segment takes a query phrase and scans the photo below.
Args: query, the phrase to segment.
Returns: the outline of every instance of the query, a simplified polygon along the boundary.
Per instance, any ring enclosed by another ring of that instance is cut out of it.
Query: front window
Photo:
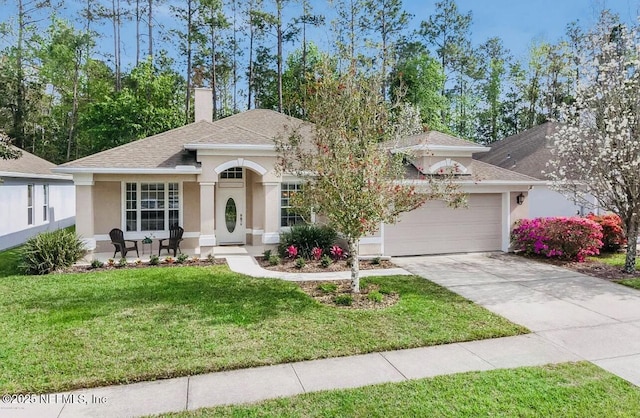
[[[48,185],[43,185],[43,221],[48,221],[49,201],[49,192]]]
[[[30,184],[28,185],[27,186],[27,209],[28,225],[33,225],[34,223],[34,209],[33,205],[34,201],[34,185]]]
[[[127,231],[159,231],[168,229],[179,224],[179,183],[127,183],[125,194],[125,227]]]
[[[303,185],[299,183],[281,183],[281,227],[288,227],[305,222],[302,216],[294,212],[291,203],[291,199],[295,193],[301,191]]]

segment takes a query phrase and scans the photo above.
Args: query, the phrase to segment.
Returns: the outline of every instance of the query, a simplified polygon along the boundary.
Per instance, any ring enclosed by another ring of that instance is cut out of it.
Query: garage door
[[[394,256],[501,250],[501,194],[470,194],[468,200],[468,208],[452,209],[442,202],[438,201],[428,202],[420,208],[401,215],[399,222],[394,225],[384,225],[384,254]]]

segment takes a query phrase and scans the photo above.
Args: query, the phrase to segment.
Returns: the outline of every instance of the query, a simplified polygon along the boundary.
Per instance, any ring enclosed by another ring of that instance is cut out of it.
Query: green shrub
[[[299,269],[303,269],[306,264],[306,262],[304,258],[300,257],[295,260],[295,267]]]
[[[333,283],[323,283],[319,285],[316,288],[324,293],[331,293],[335,292],[338,288],[337,284]]]
[[[368,299],[374,302],[379,303],[383,301],[383,297],[384,298],[382,293],[378,291],[373,291],[367,294]]]
[[[127,262],[126,258],[122,257],[119,261],[118,263],[118,267],[125,267],[127,266]]]
[[[353,302],[353,299],[351,295],[339,295],[334,298],[334,303],[338,305],[347,306],[351,306]]]
[[[273,266],[279,265],[281,263],[281,259],[278,255],[274,254],[270,256],[268,260],[270,265]]]
[[[91,268],[95,269],[98,268],[102,268],[104,265],[104,263],[97,259],[93,259],[91,262]]]
[[[331,265],[333,261],[329,255],[325,254],[326,255],[323,255],[320,261],[320,263],[321,267],[326,268],[327,268]]]
[[[149,264],[154,266],[159,264],[160,261],[159,256],[158,256],[154,254],[150,256]]]
[[[187,254],[181,253],[177,256],[176,261],[176,263],[181,264],[185,263],[188,259],[189,258]]]
[[[335,230],[328,226],[306,225],[298,225],[291,227],[291,231],[281,233],[280,238],[280,243],[278,247],[278,252],[281,257],[286,256],[286,249],[294,245],[298,250],[298,254],[306,259],[311,259],[312,255],[312,251],[314,247],[325,249],[329,248],[337,238],[337,234]]]
[[[47,274],[58,269],[70,267],[74,263],[80,259],[85,253],[84,246],[80,239],[75,233],[65,229],[54,231],[41,233],[30,239],[25,244],[21,253],[22,262],[21,267],[27,274]]]
[[[272,253],[272,250],[270,249],[266,249],[268,250],[264,250],[263,255],[263,259],[267,260],[271,257]]]
[[[209,253],[206,258],[209,263],[214,263],[215,259],[214,255],[210,253]]]

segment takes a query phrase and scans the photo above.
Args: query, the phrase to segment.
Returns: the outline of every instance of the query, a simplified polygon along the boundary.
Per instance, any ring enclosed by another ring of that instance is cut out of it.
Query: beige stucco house
[[[289,198],[300,186],[299,180],[292,176],[277,174],[276,165],[277,157],[273,139],[289,129],[299,128],[303,135],[312,136],[312,125],[270,110],[251,110],[211,123],[210,93],[205,89],[196,89],[196,122],[188,125],[61,165],[54,171],[73,175],[77,205],[76,228],[90,250],[100,252],[110,249],[109,231],[115,227],[122,229],[127,239],[160,238],[167,237],[169,226],[177,223],[185,229],[183,247],[203,255],[214,252],[214,247],[224,245],[269,245],[278,243],[280,232],[300,220],[289,209]],[[460,168],[459,182],[470,195],[468,208],[453,210],[438,202],[432,202],[419,209],[404,215],[396,225],[382,225],[378,235],[361,239],[361,254],[404,255],[475,251],[508,250],[510,226],[518,218],[527,216],[527,192],[538,180],[474,160],[472,153],[489,150],[476,144],[436,132],[430,132],[406,139],[402,146],[413,149],[416,159],[409,168],[406,181],[420,182],[421,177],[453,164]]]

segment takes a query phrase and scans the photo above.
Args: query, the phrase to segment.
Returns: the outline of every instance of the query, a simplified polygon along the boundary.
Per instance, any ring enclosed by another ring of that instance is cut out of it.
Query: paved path
[[[426,277],[533,331],[528,335],[431,347],[310,361],[125,385],[106,387],[51,395],[34,405],[0,404],[0,417],[32,417],[137,416],[226,404],[253,402],[265,399],[335,388],[346,388],[468,371],[547,364],[586,359],[640,386],[640,292],[556,267],[503,255],[472,254],[447,256],[402,258],[394,261],[409,271]],[[231,269],[264,277],[266,273],[245,256],[228,256]],[[284,277],[290,280],[298,279],[297,275]],[[331,273],[333,278],[347,278],[342,276]]]

